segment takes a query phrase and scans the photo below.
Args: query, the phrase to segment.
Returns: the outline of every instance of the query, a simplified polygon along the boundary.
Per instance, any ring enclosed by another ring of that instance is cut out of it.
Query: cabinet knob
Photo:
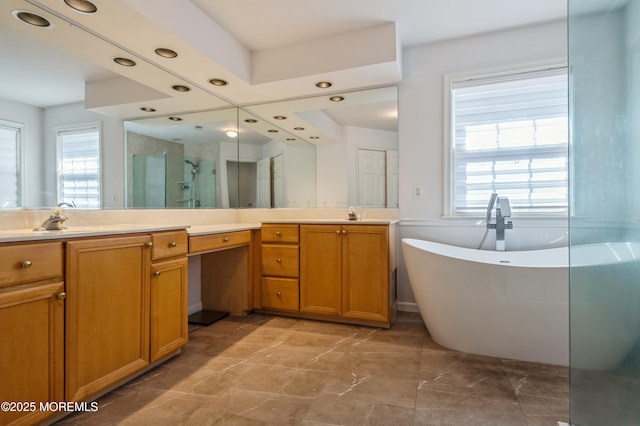
[[[340,235],[341,231],[338,229],[337,231],[336,229],[336,234],[339,235]]]
[[[275,234],[277,236],[281,236],[281,232],[280,231],[276,231]]]
[[[159,276],[161,273],[160,271],[156,271],[152,274],[155,276]]]
[[[29,260],[25,260],[21,265],[24,269],[28,268],[32,266],[32,262]]]
[[[276,296],[281,297],[281,292],[278,291],[276,294]]]
[[[276,262],[279,263],[281,263],[282,262],[280,258],[276,258]]]
[[[169,247],[171,248],[175,248],[177,245],[178,244],[174,241],[173,241],[169,243]]]
[[[224,237],[223,240],[223,242],[228,242],[229,240],[229,238],[228,237]]]
[[[346,235],[347,233],[347,231],[345,230],[343,230],[341,231],[343,235]]]
[[[153,242],[150,241],[146,243],[147,248],[148,247],[152,247],[153,246]]]
[[[57,299],[62,300],[64,300],[66,297],[66,293],[64,292],[62,292],[57,295]]]

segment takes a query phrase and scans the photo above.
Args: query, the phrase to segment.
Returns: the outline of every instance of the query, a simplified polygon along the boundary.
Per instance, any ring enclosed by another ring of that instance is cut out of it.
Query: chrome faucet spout
[[[494,228],[496,229],[496,251],[506,251],[505,238],[505,229],[513,229],[513,225],[511,221],[505,221],[505,217],[511,217],[510,205],[507,197],[498,197],[496,203],[496,220]]]
[[[513,229],[513,225],[511,221],[505,221],[505,218],[511,217],[511,213],[509,201],[507,197],[500,197],[495,193],[493,193],[489,202],[487,209],[487,213],[486,226],[487,230],[496,229],[496,251],[502,251],[506,250],[505,239],[505,229]],[[495,206],[496,215],[495,222],[491,222],[492,211]]]

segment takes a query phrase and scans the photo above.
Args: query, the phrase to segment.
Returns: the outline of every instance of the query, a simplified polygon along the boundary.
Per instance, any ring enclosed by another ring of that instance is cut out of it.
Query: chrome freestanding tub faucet
[[[500,197],[495,193],[493,193],[490,200],[487,210],[487,224],[486,222],[487,229],[496,229],[496,251],[506,251],[505,238],[505,229],[513,229],[513,225],[511,221],[505,221],[505,218],[511,217],[511,212],[508,197]],[[495,222],[491,223],[491,213],[495,203],[496,217]]]

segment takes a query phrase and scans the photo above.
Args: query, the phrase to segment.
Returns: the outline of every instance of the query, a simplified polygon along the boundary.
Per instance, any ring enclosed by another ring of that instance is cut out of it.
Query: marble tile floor
[[[58,421],[60,425],[353,425],[502,425],[557,426],[558,421],[567,421],[569,413],[569,373],[568,368],[460,353],[442,347],[432,341],[419,316],[402,312],[390,330],[257,314],[241,317],[228,317],[207,327],[192,326],[188,344],[180,355],[99,399],[99,411],[78,413]]]

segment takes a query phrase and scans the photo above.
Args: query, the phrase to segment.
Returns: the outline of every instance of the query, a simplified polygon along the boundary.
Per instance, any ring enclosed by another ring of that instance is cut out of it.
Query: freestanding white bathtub
[[[567,366],[569,361],[569,252],[567,247],[541,250],[504,252],[469,249],[414,239],[402,239],[403,252],[411,286],[422,317],[434,341],[451,349],[477,354]],[[613,368],[624,357],[640,334],[640,320],[632,326],[638,331],[630,333],[626,323],[624,333],[620,333],[620,341],[611,342],[610,329],[616,327],[610,320],[614,310],[623,308],[598,300],[579,300],[582,292],[578,292],[577,306],[572,311],[572,321],[579,321],[577,341],[572,346],[572,367],[576,361],[581,368],[602,369]],[[604,265],[637,262],[640,255],[640,245],[633,243],[613,243],[597,245],[588,245],[572,248],[572,274],[576,272],[588,286],[603,287],[602,280],[589,279]],[[603,298],[606,291],[598,292]],[[629,274],[621,270],[619,275]]]

